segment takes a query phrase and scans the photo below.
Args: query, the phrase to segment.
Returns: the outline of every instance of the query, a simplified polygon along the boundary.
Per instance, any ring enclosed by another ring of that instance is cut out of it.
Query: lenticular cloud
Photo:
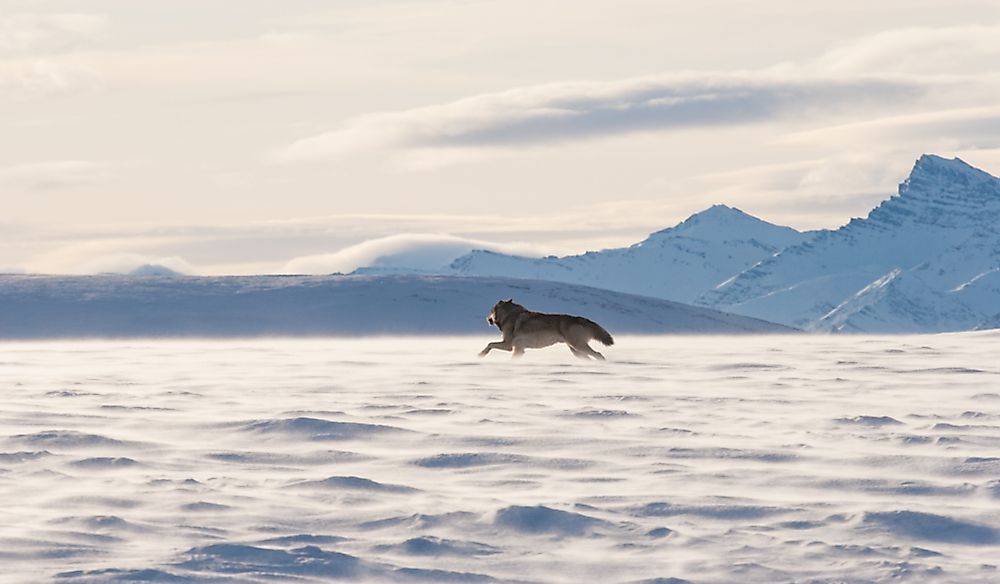
[[[827,113],[841,107],[856,107],[911,99],[923,92],[920,85],[912,81],[866,77],[806,78],[759,73],[693,74],[634,78],[610,82],[549,84],[469,97],[449,103],[401,111],[361,116],[347,122],[341,128],[299,140],[277,152],[273,157],[276,162],[291,163],[335,158],[367,149],[390,148],[414,149],[439,148],[487,148],[550,143],[636,132],[767,121],[807,113],[820,107]]]
[[[530,246],[501,244],[442,234],[401,234],[367,241],[349,247],[334,253],[306,256],[293,259],[285,265],[284,270],[289,273],[312,274],[347,273],[363,268],[390,270],[404,269],[408,271],[436,271],[445,268],[451,261],[476,249],[485,249],[515,253],[531,253],[535,251]]]

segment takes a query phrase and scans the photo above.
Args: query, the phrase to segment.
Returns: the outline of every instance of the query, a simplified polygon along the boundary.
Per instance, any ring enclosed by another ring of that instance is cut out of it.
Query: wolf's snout
[[[491,317],[487,317],[487,320],[488,324],[493,325],[495,324],[494,319]]]

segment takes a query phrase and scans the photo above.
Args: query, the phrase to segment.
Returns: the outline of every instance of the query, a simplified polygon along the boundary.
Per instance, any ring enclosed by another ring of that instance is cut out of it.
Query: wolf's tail
[[[594,339],[607,346],[610,346],[614,344],[614,340],[610,333],[598,324],[586,318],[581,319],[590,331]]]

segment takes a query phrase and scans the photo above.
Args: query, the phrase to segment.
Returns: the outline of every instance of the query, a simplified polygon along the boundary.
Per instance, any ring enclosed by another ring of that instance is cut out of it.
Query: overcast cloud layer
[[[327,272],[391,256],[431,262],[470,245],[532,253],[567,253],[627,244],[715,203],[727,203],[775,222],[801,228],[836,227],[890,196],[920,153],[958,156],[997,175],[1000,165],[1000,5],[990,0],[805,3],[783,0],[765,6],[733,0],[686,4],[631,0],[618,3],[436,0],[343,2],[246,0],[236,13],[228,2],[0,0],[0,270],[62,272],[126,271],[154,262],[188,273]]]

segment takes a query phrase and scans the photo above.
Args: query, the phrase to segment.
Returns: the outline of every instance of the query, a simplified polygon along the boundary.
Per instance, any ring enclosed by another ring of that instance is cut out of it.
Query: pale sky
[[[891,195],[922,152],[958,157],[993,174],[1000,174],[1000,3],[996,0],[772,0],[647,1],[395,0],[0,0],[0,271],[82,273],[123,270],[151,261],[196,274],[332,271],[388,251],[423,245],[490,247],[519,253],[572,253],[630,244],[715,203],[726,203],[770,221],[803,229],[839,226]]]

